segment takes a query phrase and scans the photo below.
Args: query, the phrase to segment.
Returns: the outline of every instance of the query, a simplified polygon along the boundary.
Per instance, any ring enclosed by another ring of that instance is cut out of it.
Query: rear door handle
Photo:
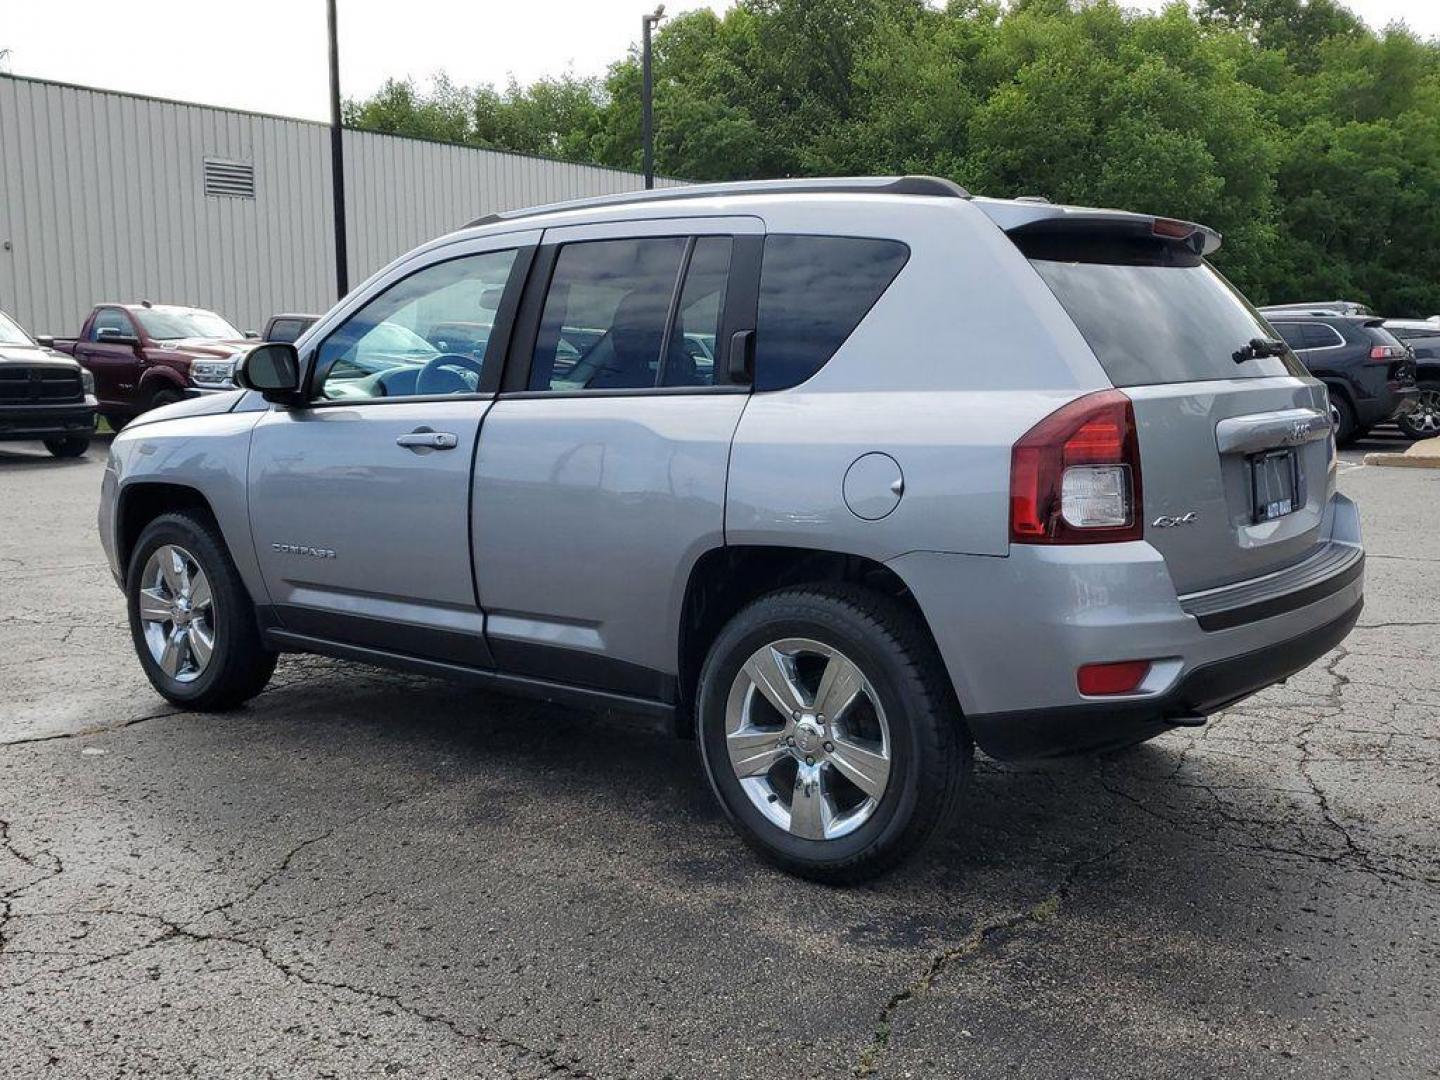
[[[439,450],[446,450],[455,448],[458,444],[458,437],[452,433],[434,431],[427,429],[417,429],[416,431],[398,436],[395,443],[399,446],[414,450],[424,449]]]

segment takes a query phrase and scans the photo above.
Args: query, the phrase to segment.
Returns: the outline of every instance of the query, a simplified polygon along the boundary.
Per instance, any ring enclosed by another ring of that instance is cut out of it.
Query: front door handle
[[[396,440],[397,445],[414,450],[424,449],[439,450],[446,450],[455,448],[458,444],[458,437],[452,433],[434,431],[427,429],[417,429],[416,431],[398,436]]]

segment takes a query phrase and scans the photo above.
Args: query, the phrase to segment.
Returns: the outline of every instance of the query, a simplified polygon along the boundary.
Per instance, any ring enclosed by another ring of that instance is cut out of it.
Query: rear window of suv
[[[755,388],[761,390],[783,389],[807,380],[829,360],[881,296],[910,257],[908,245],[893,240],[813,235],[771,234],[765,240],[760,282],[756,337]]]
[[[1201,258],[1172,244],[1113,244],[1041,234],[1014,238],[1076,325],[1116,387],[1305,373],[1289,355],[1236,361],[1235,353],[1253,339],[1272,337],[1262,318],[1219,273]]]

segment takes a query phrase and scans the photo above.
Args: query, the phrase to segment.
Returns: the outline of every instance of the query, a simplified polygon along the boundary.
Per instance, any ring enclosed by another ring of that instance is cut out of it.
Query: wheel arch
[[[859,585],[891,597],[915,615],[930,648],[937,648],[921,607],[900,577],[892,569],[873,559],[837,550],[773,545],[728,545],[707,549],[692,565],[683,595],[678,630],[676,733],[689,738],[694,729],[694,705],[700,671],[711,645],[725,624],[741,609],[762,596],[783,588],[836,583]]]
[[[161,481],[142,480],[127,484],[120,491],[117,500],[114,526],[117,562],[124,575],[138,539],[148,524],[165,513],[188,510],[202,513],[218,526],[218,518],[208,499],[201,491],[187,485]]]

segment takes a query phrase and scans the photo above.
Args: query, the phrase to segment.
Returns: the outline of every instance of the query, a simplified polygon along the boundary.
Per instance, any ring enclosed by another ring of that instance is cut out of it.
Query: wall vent
[[[203,159],[205,195],[255,199],[254,163],[207,157]]]

